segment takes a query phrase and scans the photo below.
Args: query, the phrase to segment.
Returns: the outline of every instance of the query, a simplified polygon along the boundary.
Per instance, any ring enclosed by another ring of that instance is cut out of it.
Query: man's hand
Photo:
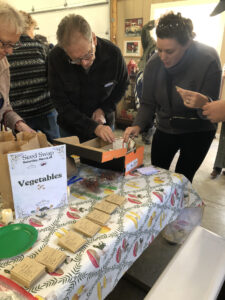
[[[225,100],[217,100],[219,101],[215,101],[205,104],[207,105],[204,105],[202,109],[203,109],[203,115],[207,116],[207,117],[212,123],[223,122],[225,121]]]
[[[115,141],[115,137],[113,131],[112,133],[112,129],[109,126],[105,125],[98,125],[95,130],[94,132],[96,135],[97,136],[104,140],[106,142],[113,143]]]
[[[105,116],[105,115],[102,109],[98,108],[100,109],[95,110],[93,114],[92,115],[92,119],[99,124],[103,124],[102,125],[106,123]]]
[[[184,102],[184,104],[186,107],[193,108],[202,108],[208,101],[208,97],[204,95],[197,92],[192,91],[183,89],[184,88],[176,87],[177,92],[179,93]]]
[[[15,126],[15,129],[20,132],[22,131],[26,132],[30,132],[35,133],[37,132],[34,130],[21,120],[22,121],[18,121]]]
[[[138,126],[134,126],[130,127],[127,127],[124,133],[123,139],[124,137],[124,142],[127,143],[130,136],[138,136],[138,135],[140,132],[141,128]]]

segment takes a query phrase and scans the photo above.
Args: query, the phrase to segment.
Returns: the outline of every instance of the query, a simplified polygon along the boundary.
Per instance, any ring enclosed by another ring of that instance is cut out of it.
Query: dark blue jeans
[[[40,131],[47,135],[47,139],[51,142],[53,142],[53,140],[60,137],[59,127],[57,123],[57,114],[56,110],[54,110],[49,113],[48,114],[36,117],[34,117],[31,119],[25,119],[25,122],[33,129],[37,131]]]

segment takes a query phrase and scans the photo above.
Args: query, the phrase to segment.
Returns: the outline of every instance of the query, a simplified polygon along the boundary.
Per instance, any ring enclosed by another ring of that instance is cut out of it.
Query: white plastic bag
[[[162,236],[168,241],[172,243],[178,244],[182,244],[188,236],[193,229],[198,225],[200,225],[202,219],[204,207],[202,206],[200,207],[188,207],[183,209],[177,219],[166,226],[162,232]]]

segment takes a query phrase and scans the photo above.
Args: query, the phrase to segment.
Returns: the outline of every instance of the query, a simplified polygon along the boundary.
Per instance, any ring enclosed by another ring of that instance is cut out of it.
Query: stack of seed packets
[[[28,257],[26,257],[23,261],[19,263],[12,269],[10,273],[11,279],[16,281],[24,286],[28,288],[30,287],[36,282],[45,274],[45,266],[41,264],[35,260]]]
[[[85,218],[83,218],[79,220],[74,224],[72,225],[74,230],[83,234],[89,237],[93,237],[101,228],[100,226],[93,222]]]
[[[88,219],[102,226],[104,226],[107,221],[108,223],[108,221],[110,217],[110,215],[104,212],[100,211],[96,209],[92,210],[86,217]]]
[[[46,266],[48,272],[51,273],[55,271],[65,260],[67,256],[66,255],[66,254],[59,250],[47,246],[36,256],[35,260],[45,266]]]
[[[24,286],[28,288],[30,287],[40,279],[40,277],[46,273],[46,269],[50,273],[55,271],[65,260],[67,256],[61,251],[47,246],[33,259],[26,257],[11,270],[11,278],[19,283]]]
[[[86,240],[80,235],[72,231],[68,231],[66,234],[59,238],[58,243],[58,245],[74,253],[80,249],[86,242]]]
[[[96,209],[97,209],[104,212],[108,214],[112,214],[116,209],[119,206],[112,203],[108,202],[103,199],[102,201],[96,203],[93,208]]]
[[[125,202],[126,198],[123,196],[116,194],[112,194],[107,196],[103,199],[106,201],[117,205],[120,206]]]

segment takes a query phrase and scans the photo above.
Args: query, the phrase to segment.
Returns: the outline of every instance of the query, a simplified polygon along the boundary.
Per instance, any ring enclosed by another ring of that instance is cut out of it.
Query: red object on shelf
[[[127,65],[128,73],[129,77],[132,73],[133,74],[137,72],[137,64],[136,63],[132,58]]]
[[[122,110],[121,111],[121,117],[126,118],[127,118],[127,113],[125,109],[124,109]]]

